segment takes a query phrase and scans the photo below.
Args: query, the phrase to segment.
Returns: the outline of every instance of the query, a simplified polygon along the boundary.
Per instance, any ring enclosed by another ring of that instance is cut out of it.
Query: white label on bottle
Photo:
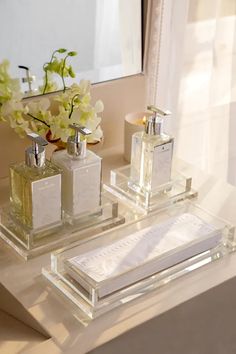
[[[35,229],[47,226],[51,224],[56,223],[61,221],[61,175],[59,174],[51,177],[44,178],[40,180],[32,182],[32,227]]]
[[[153,162],[152,177],[151,186],[153,190],[157,187],[170,181],[171,177],[172,156],[173,152],[173,141],[157,146],[154,148],[153,157]]]
[[[73,171],[73,193],[72,200],[73,206],[72,211],[73,215],[78,215],[82,213],[92,211],[100,205],[100,200],[101,178],[101,160],[100,162],[92,165],[81,167]]]

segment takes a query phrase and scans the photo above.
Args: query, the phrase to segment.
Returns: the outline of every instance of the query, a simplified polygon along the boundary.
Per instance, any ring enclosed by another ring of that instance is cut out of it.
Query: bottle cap
[[[67,151],[69,155],[75,158],[82,158],[86,157],[86,154],[87,144],[86,140],[81,141],[81,135],[86,136],[91,134],[92,132],[87,128],[74,123],[68,126],[73,129],[76,133],[74,135],[69,137],[67,141]]]
[[[163,111],[160,109],[152,105],[151,105],[147,107],[147,109],[154,113],[154,114],[147,119],[145,125],[145,132],[149,135],[161,135],[163,132],[163,118],[166,116],[168,116],[172,113],[169,111]]]
[[[27,136],[32,142],[32,146],[26,149],[25,154],[25,162],[27,166],[32,167],[40,168],[44,166],[45,164],[46,157],[45,152],[45,147],[48,143],[44,138],[39,135],[35,133],[32,132],[27,134]]]

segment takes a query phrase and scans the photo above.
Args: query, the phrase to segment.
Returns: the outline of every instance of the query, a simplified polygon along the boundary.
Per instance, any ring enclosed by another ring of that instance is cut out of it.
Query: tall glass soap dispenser
[[[86,136],[92,133],[91,131],[85,127],[75,124],[73,124],[69,127],[74,130],[74,134],[67,139],[67,150],[55,152],[52,157],[53,162],[62,169],[62,207],[65,217],[69,217],[76,218],[82,214],[87,213],[91,213],[101,205],[101,158],[87,149]]]
[[[46,160],[45,153],[45,146],[48,144],[46,140],[37,134],[33,133],[26,134],[32,142],[32,146],[26,149],[25,154],[25,162],[14,165],[10,167],[10,185],[11,189],[10,202],[12,213],[22,224],[34,230],[42,229],[61,224],[61,171],[50,162]]]
[[[157,191],[159,186],[169,182],[171,178],[171,172],[173,148],[174,139],[170,136],[163,133],[163,117],[170,115],[169,111],[163,111],[153,106],[147,106],[148,110],[152,111],[153,115],[147,118],[145,125],[145,131],[135,133],[132,137],[131,166],[129,185],[130,188],[137,192],[152,195]]]

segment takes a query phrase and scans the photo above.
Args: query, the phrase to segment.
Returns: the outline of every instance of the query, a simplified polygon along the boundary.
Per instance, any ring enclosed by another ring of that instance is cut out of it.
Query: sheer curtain
[[[149,9],[149,30],[146,67],[147,73],[147,102],[158,104],[165,108],[170,108],[173,113],[172,121],[168,122],[167,127],[176,137],[175,152],[177,156],[231,183],[236,185],[236,148],[235,143],[236,125],[234,116],[236,112],[235,100],[236,96],[236,76],[234,72],[236,65],[235,57],[236,41],[236,0],[180,0],[176,1],[168,0],[152,0]]]
[[[184,49],[184,43],[183,39],[187,21],[188,5],[188,0],[180,0],[176,1],[168,0],[150,0],[148,3],[148,22],[146,38],[145,68],[146,76],[146,100],[147,104],[155,104],[162,108],[172,110],[172,117],[166,123],[166,130],[173,131],[176,124],[176,111],[179,85]]]

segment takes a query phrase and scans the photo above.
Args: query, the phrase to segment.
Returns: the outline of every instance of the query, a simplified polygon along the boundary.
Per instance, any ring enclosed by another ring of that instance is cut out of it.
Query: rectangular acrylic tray
[[[43,269],[43,274],[65,295],[87,314],[91,319],[121,304],[143,295],[180,276],[217,259],[234,249],[234,228],[223,221],[211,215],[196,205],[187,200],[179,203],[141,217],[138,221],[121,226],[115,230],[111,230],[85,243],[55,251],[51,256],[51,265],[49,269]]]
[[[159,186],[155,191],[155,193],[142,192],[138,192],[131,189],[129,185],[130,177],[130,165],[116,169],[111,170],[110,180],[110,184],[105,184],[104,189],[112,193],[118,198],[125,203],[127,203],[141,212],[148,212],[162,208],[169,204],[177,202],[182,200],[186,198],[190,199],[197,196],[197,192],[192,189],[192,178],[183,176],[177,172],[173,171],[171,181]]]
[[[37,230],[34,230],[26,227],[15,218],[9,205],[3,206],[0,211],[0,237],[12,247],[17,252],[26,259],[34,257],[57,248],[60,248],[78,240],[82,240],[88,237],[92,237],[96,234],[125,222],[125,218],[119,214],[118,205],[119,203],[109,198],[109,193],[103,191],[101,206],[89,213],[86,213],[75,219],[69,218],[65,219],[64,222],[58,225],[53,225],[49,228]]]

